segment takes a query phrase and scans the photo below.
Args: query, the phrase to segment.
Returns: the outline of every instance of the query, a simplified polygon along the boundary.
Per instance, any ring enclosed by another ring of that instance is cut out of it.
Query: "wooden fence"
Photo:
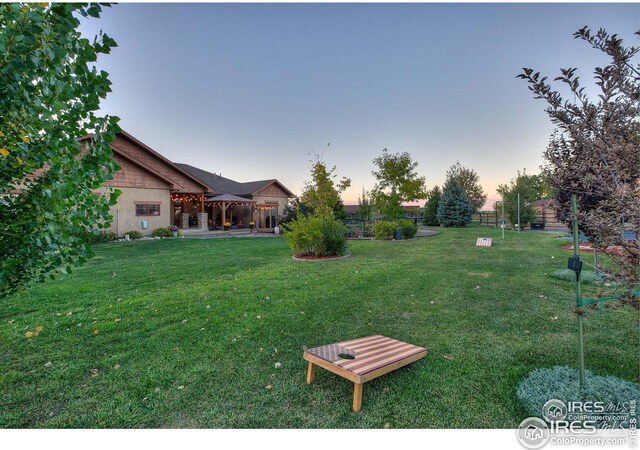
[[[557,221],[554,210],[541,209],[535,208],[535,219],[531,222],[544,222],[546,230],[567,230],[567,225]],[[472,221],[482,226],[489,226],[499,228],[501,221],[501,213],[497,211],[481,211],[473,215]],[[511,224],[507,216],[505,214],[505,224],[507,228],[513,228],[514,224]],[[522,229],[530,228],[530,223],[522,223]]]

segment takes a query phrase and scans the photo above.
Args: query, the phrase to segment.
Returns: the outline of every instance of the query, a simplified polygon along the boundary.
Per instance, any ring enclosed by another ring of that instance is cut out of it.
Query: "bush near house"
[[[134,230],[129,231],[125,232],[125,235],[129,235],[130,239],[135,240],[142,238],[142,236],[143,236],[141,232]]]
[[[161,227],[153,230],[151,234],[152,237],[171,237],[173,236],[172,231],[173,233],[172,227]],[[182,232],[178,229],[178,236],[182,236]]]
[[[101,231],[99,232],[89,232],[86,241],[91,245],[111,242],[117,240],[117,236],[114,232],[106,231]]]

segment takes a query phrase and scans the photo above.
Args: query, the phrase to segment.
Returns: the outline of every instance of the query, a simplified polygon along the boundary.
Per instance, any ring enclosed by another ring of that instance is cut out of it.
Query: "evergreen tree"
[[[471,204],[474,212],[480,211],[485,203],[487,196],[484,192],[482,187],[480,184],[478,174],[472,169],[463,167],[458,160],[447,172],[446,179],[454,178],[458,184],[463,190],[467,198]]]
[[[429,226],[440,226],[437,215],[442,193],[438,185],[433,188],[433,189],[428,192],[427,197],[427,203],[425,204],[423,218],[423,224]]]
[[[366,226],[367,222],[371,220],[372,216],[373,208],[370,198],[367,194],[363,186],[362,192],[362,196],[358,198],[358,207],[357,217],[362,223],[362,230],[364,234],[366,230]]]
[[[470,223],[472,219],[472,214],[473,208],[461,186],[457,183],[455,179],[449,179],[444,186],[437,212],[437,218],[441,226],[448,227],[463,227]]]

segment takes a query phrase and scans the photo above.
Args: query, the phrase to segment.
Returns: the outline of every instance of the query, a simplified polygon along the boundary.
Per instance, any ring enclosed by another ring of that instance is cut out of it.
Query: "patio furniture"
[[[363,383],[369,381],[422,358],[427,355],[427,349],[380,335],[374,335],[353,340],[308,349],[304,349],[303,358],[308,361],[307,384],[313,384],[315,377],[315,367],[319,366],[353,382],[354,383],[353,412],[361,411]]]

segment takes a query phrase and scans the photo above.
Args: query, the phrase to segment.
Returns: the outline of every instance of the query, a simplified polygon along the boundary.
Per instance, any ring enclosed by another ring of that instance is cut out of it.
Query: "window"
[[[160,203],[136,203],[136,216],[160,216]]]

